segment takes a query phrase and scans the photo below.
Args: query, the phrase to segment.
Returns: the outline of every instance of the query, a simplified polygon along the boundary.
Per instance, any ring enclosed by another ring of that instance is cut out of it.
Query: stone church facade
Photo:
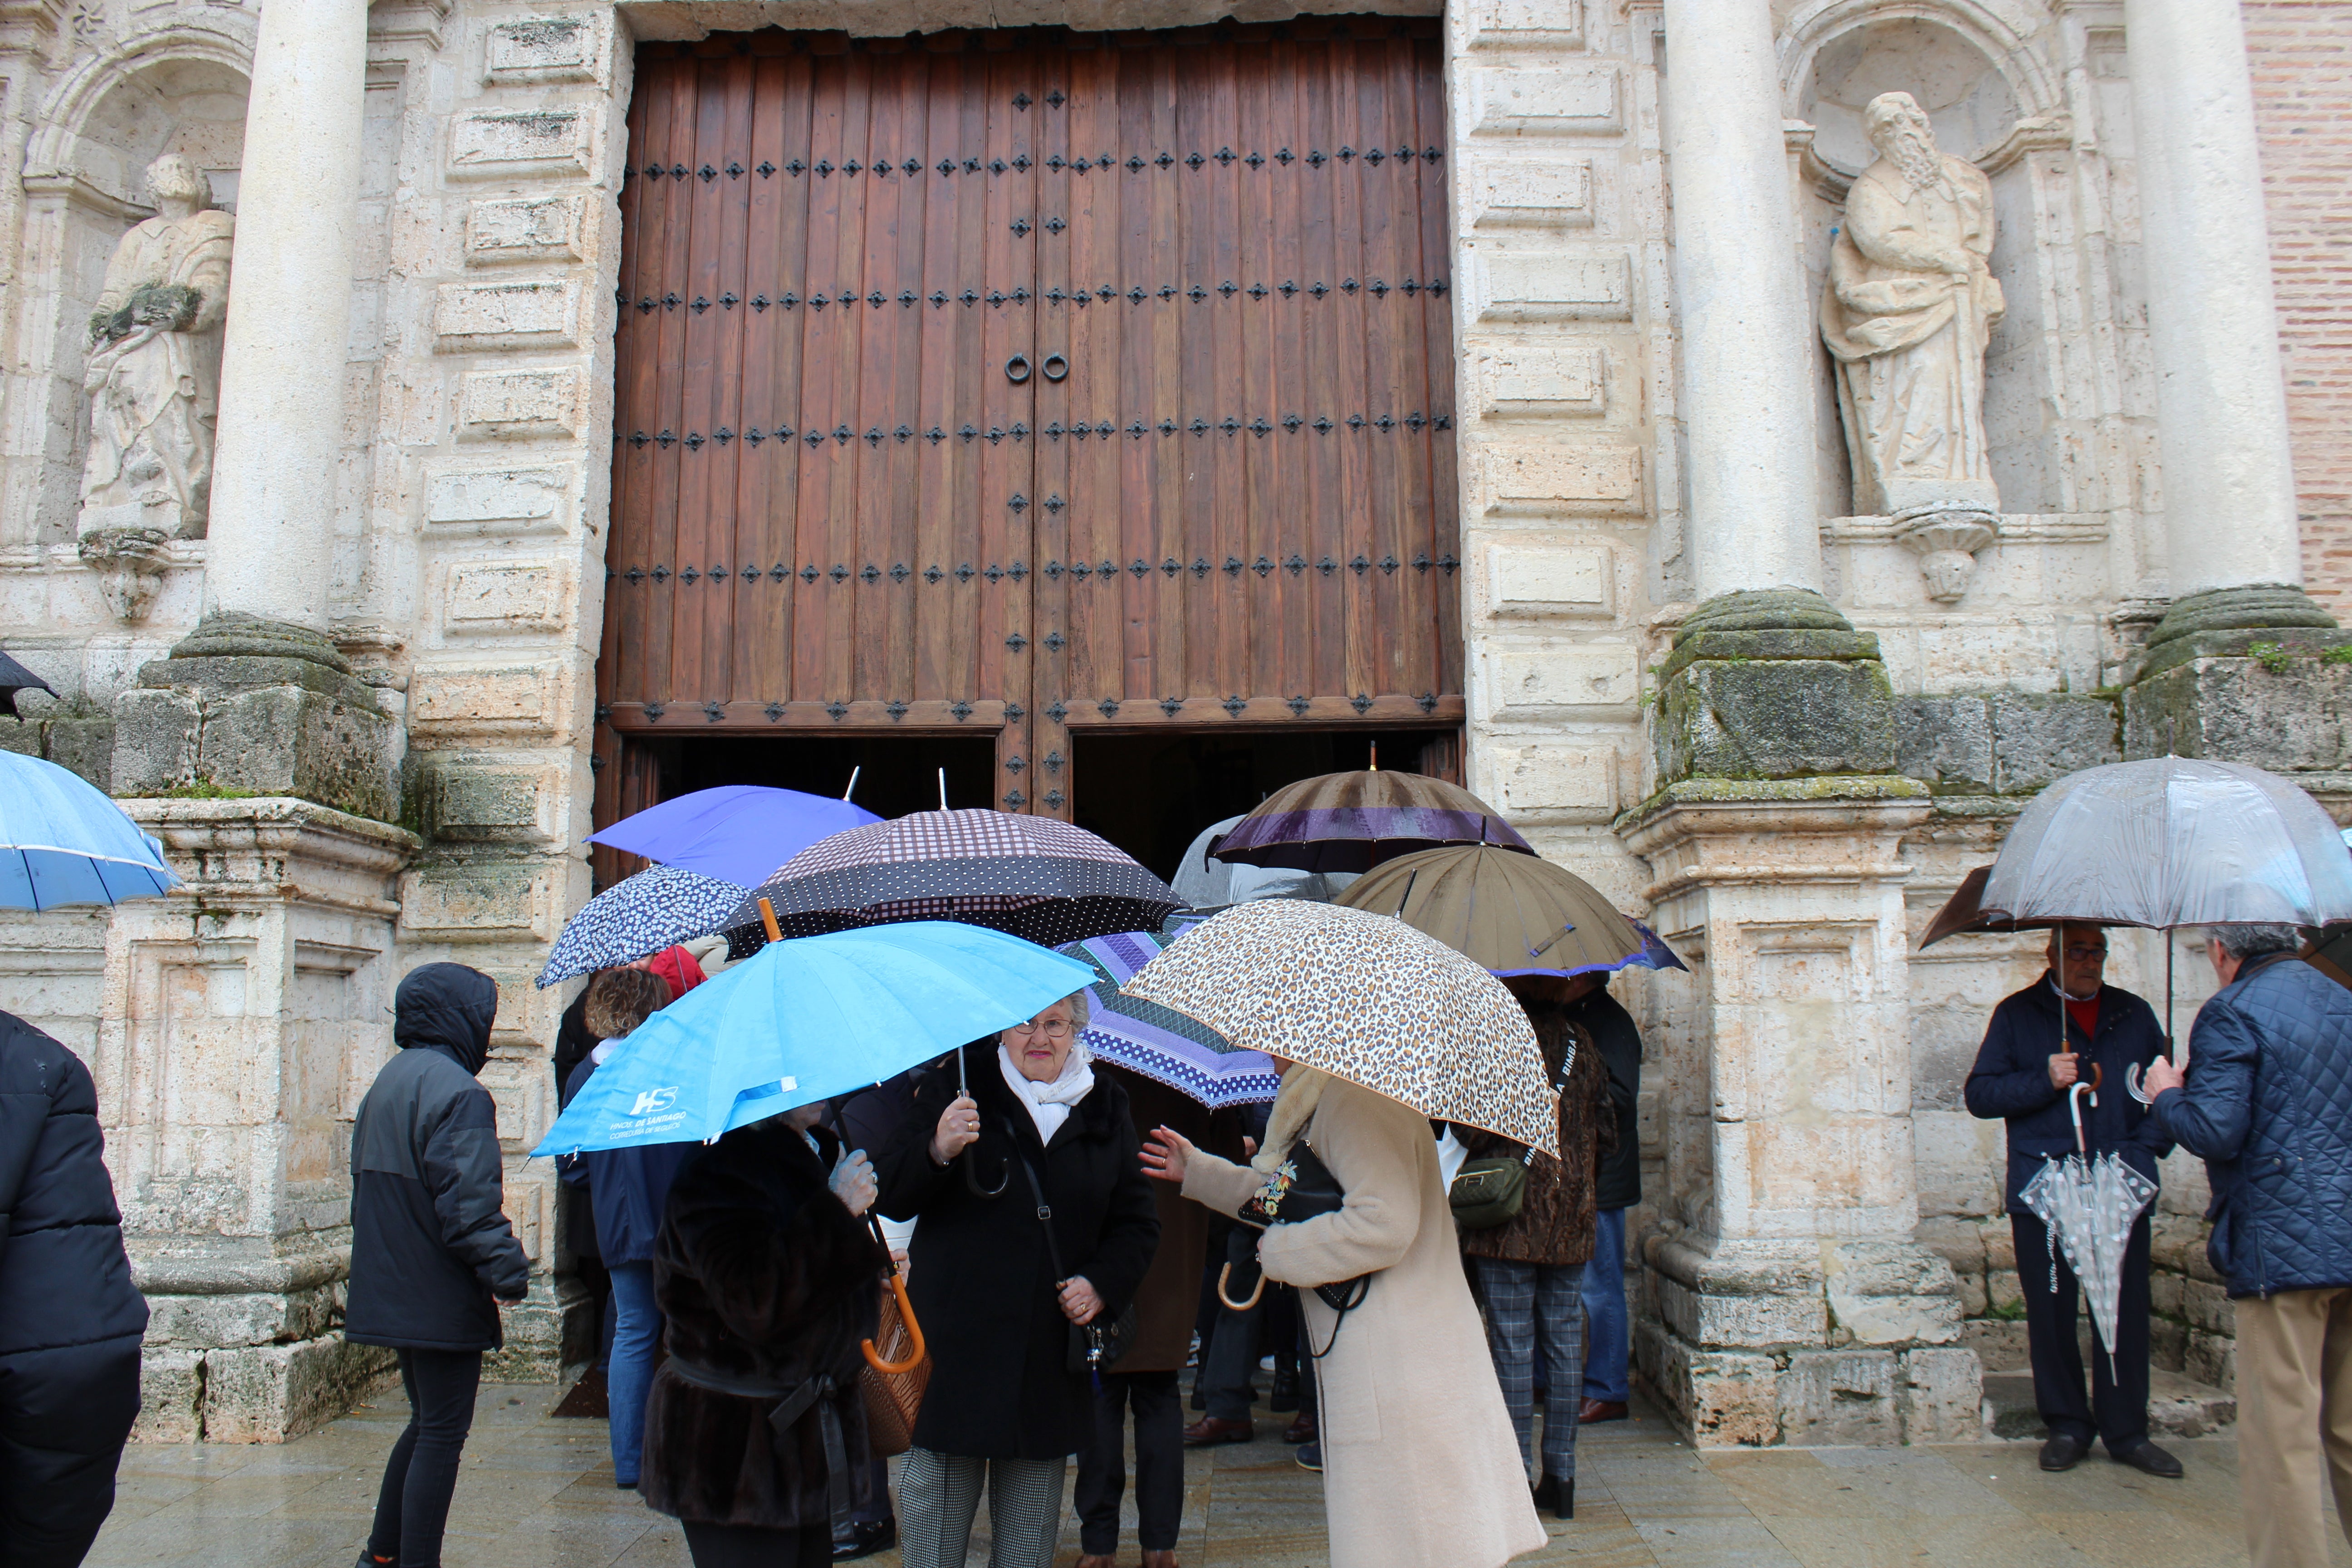
[[[2346,0],[1465,0],[1441,14],[1451,365],[1464,769],[1469,784],[1667,937],[1691,973],[1627,981],[1648,1038],[1637,1315],[1639,1369],[1704,1444],[1955,1441],[1979,1430],[1980,1374],[2022,1349],[2000,1195],[2000,1131],[1961,1110],[1958,1089],[1990,1005],[2039,973],[2030,940],[1970,936],[1917,954],[1916,933],[2036,790],[2072,768],[2177,751],[2283,771],[2352,821],[2343,610],[2352,609],[2352,334],[2346,331]],[[392,988],[422,961],[473,963],[501,985],[491,1062],[513,1222],[536,1270],[530,1301],[508,1315],[508,1373],[551,1377],[577,1315],[547,1165],[523,1158],[554,1114],[549,1057],[567,989],[533,988],[546,944],[589,893],[614,461],[615,360],[633,81],[640,52],[776,27],[882,38],[948,29],[1280,27],[1288,7],[1152,0],[988,7],[953,0],[4,0],[0,19],[0,641],[57,688],[0,737],[99,782],[165,845],[188,888],[173,899],[0,921],[0,1000],[91,1061],[150,1327],[143,1433],[153,1439],[277,1440],[337,1413],[382,1365],[340,1339],[350,1117],[390,1047]],[[1848,440],[1867,418],[1925,417],[1912,382],[1857,399],[1821,329],[1887,93],[1909,93],[1984,229],[1970,469],[1864,472]],[[2201,1253],[2202,1172],[2175,1161],[2158,1224],[2158,1356],[2208,1384],[2231,1378],[2230,1313]],[[2165,939],[2121,932],[2112,979],[2160,993]],[[2205,982],[2185,940],[2177,993],[2183,1028]],[[226,310],[204,267],[233,248]]]

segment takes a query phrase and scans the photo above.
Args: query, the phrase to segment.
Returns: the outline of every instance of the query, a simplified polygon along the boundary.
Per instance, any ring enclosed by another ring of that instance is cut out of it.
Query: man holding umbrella
[[[2100,1436],[2114,1458],[2159,1478],[2179,1479],[2179,1460],[2148,1439],[2150,1231],[2145,1212],[2134,1224],[2121,1272],[2116,1344],[2098,1347],[2087,1399],[2076,1328],[2080,1286],[2045,1225],[2023,1202],[2024,1191],[2044,1163],[2078,1152],[2073,1089],[2091,1084],[2079,1107],[2082,1147],[2088,1154],[2116,1153],[2153,1184],[2169,1140],[2126,1087],[2126,1072],[2163,1058],[2167,1044],[2151,1007],[2137,996],[2103,982],[2107,940],[2096,925],[2060,924],[2050,937],[2045,974],[1997,1006],[1963,1095],[1972,1115],[2007,1120],[2008,1159],[2005,1193],[2024,1305],[2036,1402],[2049,1430],[2039,1461],[2046,1472],[2072,1469]]]

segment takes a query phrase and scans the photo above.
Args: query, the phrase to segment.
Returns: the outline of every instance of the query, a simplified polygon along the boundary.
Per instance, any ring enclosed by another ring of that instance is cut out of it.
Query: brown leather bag
[[[901,1454],[912,1446],[914,1426],[933,1365],[896,1265],[885,1281],[876,1336],[861,1342],[866,1365],[859,1373],[860,1388],[868,1421],[870,1447],[877,1458]]]

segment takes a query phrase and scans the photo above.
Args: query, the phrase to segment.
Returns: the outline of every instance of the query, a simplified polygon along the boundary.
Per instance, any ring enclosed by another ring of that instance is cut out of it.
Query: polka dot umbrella
[[[995,929],[1047,946],[1156,927],[1183,902],[1168,885],[1110,843],[1083,829],[1049,818],[981,808],[919,813],[841,832],[796,854],[745,898],[725,923],[732,953],[741,957],[765,942],[759,901],[768,900],[783,937],[796,937],[910,921],[946,920]]]

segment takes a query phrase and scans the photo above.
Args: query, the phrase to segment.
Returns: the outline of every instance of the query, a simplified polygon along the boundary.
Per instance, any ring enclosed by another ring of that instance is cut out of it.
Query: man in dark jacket
[[[2145,1087],[2155,1101],[2151,1119],[2182,1147],[2206,1160],[2212,1194],[2209,1256],[2235,1301],[2242,1508],[2252,1568],[2317,1568],[2330,1561],[2318,1479],[2325,1462],[2347,1539],[2352,1537],[2352,994],[2294,956],[2298,933],[2284,924],[2214,927],[2208,950],[2222,988],[2202,1007],[2193,1026],[2187,1073],[2167,1061],[2151,1068]]]
[[[1607,973],[1595,972],[1573,977],[1566,1016],[1595,1044],[1606,1071],[1608,1109],[1615,1128],[1615,1142],[1602,1153],[1597,1182],[1594,1249],[1583,1274],[1580,1291],[1588,1320],[1586,1358],[1579,1419],[1582,1425],[1629,1418],[1630,1328],[1624,1279],[1626,1211],[1641,1199],[1640,1152],[1636,1113],[1643,1046],[1634,1020],[1606,989]]]
[[[113,1503],[117,1466],[140,1405],[140,1352],[149,1311],[131,1277],[103,1149],[91,1074],[65,1046],[12,1016],[0,1012],[0,1559],[14,1568],[70,1568],[81,1563]]]
[[[502,1211],[502,1169],[493,1100],[475,1079],[488,1057],[498,993],[491,978],[463,965],[436,962],[405,975],[394,997],[396,1055],[378,1074],[355,1119],[352,1157],[353,1257],[344,1330],[350,1342],[396,1347],[411,1415],[388,1460],[363,1564],[437,1568],[446,1520],[474,1406],[483,1352],[503,1344],[498,1302],[520,1302],[529,1289],[529,1264]]]
[[[2021,1193],[2046,1162],[2078,1151],[2069,1091],[2078,1082],[2097,1084],[2080,1107],[2084,1141],[2089,1153],[2116,1152],[2154,1184],[2169,1139],[2126,1089],[2126,1072],[2163,1058],[2167,1042],[2152,1011],[2143,1000],[2102,980],[2107,944],[2102,929],[2076,924],[2053,931],[2044,977],[1999,1004],[1963,1094],[1973,1116],[2007,1120],[2008,1156],[2005,1192],[2026,1319],[2037,1405],[2049,1432],[2039,1458],[2047,1472],[2072,1469],[2088,1451],[2095,1432],[2113,1458],[2155,1476],[2176,1479],[2183,1473],[2177,1458],[2147,1439],[2151,1228],[2147,1212],[2135,1223],[2123,1263],[2116,1344],[2095,1358],[2089,1399],[2077,1335],[2079,1283],[2045,1226],[2023,1204]]]

